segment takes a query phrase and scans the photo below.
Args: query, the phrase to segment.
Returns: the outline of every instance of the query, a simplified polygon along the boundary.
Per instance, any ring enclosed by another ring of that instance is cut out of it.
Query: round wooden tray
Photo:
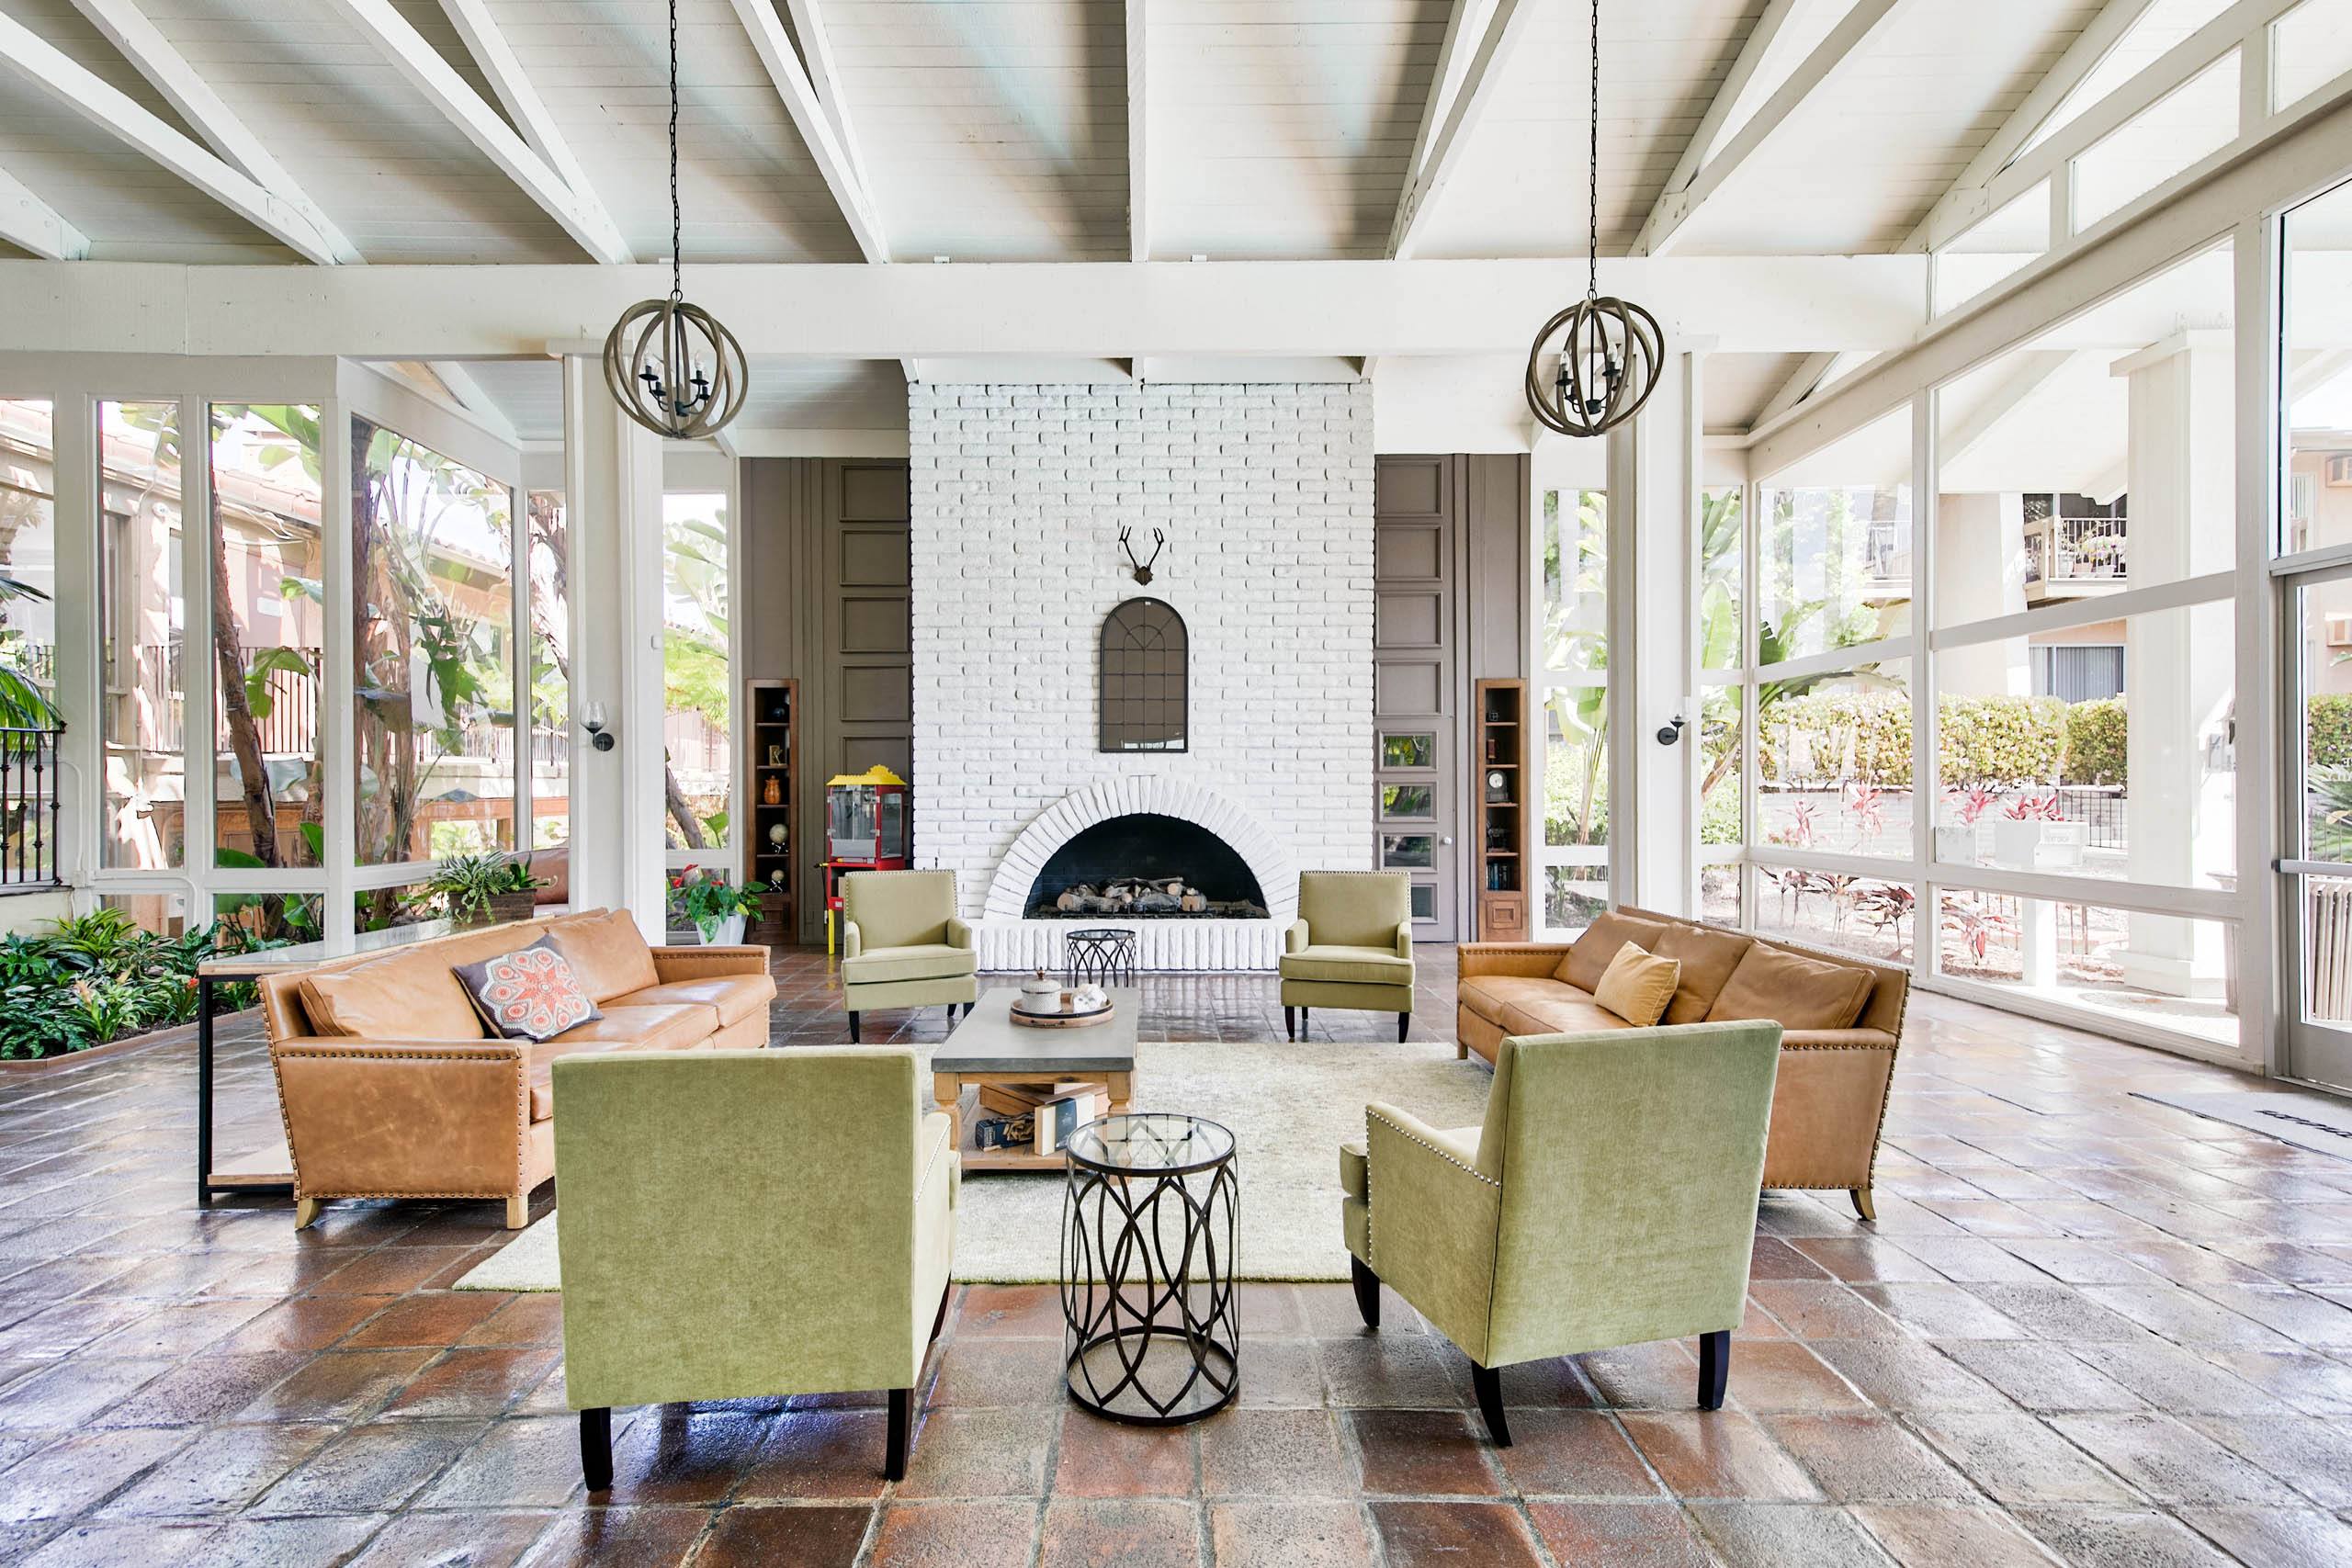
[[[1082,1013],[1030,1014],[1015,1005],[1008,1008],[1008,1015],[1014,1024],[1026,1027],[1046,1029],[1083,1027],[1107,1022],[1115,1011],[1114,1004],[1107,1003],[1100,1009]]]

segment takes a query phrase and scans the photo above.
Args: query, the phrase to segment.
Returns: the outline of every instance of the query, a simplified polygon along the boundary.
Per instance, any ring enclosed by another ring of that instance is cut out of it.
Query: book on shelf
[[[977,1091],[980,1109],[1009,1117],[1026,1114],[1058,1098],[1089,1091],[1101,1095],[1107,1104],[1107,1085],[1087,1080],[1068,1080],[1055,1083],[1017,1084],[982,1083]]]
[[[1035,1152],[1041,1156],[1062,1153],[1078,1128],[1103,1114],[1108,1098],[1099,1086],[1088,1086],[1071,1093],[1059,1095],[1037,1106],[1034,1111]]]

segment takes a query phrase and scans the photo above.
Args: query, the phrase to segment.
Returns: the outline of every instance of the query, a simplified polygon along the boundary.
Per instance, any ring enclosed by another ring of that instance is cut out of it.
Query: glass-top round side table
[[[1134,1113],[1102,1118],[1077,1130],[1066,1149],[1062,1302],[1065,1319],[1065,1384],[1073,1401],[1096,1414],[1128,1422],[1166,1426],[1197,1420],[1232,1403],[1238,1391],[1238,1321],[1234,1270],[1239,1183],[1233,1134],[1219,1123],[1181,1113]]]

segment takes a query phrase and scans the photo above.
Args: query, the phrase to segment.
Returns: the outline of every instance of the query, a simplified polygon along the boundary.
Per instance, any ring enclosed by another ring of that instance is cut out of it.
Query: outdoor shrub
[[[106,908],[59,921],[40,935],[15,934],[0,939],[0,1059],[38,1058],[67,1054],[137,1032],[188,1022],[197,1013],[196,966],[217,951],[238,952],[284,943],[255,939],[233,922],[220,922],[172,938],[145,931],[119,909]],[[254,987],[220,987],[224,1004],[232,1008],[252,1005]]]
[[[1939,699],[1940,780],[1946,785],[2051,784],[2058,780],[2067,742],[2067,704],[2055,697],[1980,696],[1946,695]]]
[[[1885,785],[1906,786],[1912,782],[1910,699],[1905,693],[1892,692],[1815,693],[1777,700],[1759,711],[1759,765],[1764,780],[1780,783],[1835,777],[1857,778]]]
[[[2308,761],[2315,767],[2352,768],[2352,694],[2322,694],[2307,699],[2307,728]]]
[[[2121,697],[2074,703],[2067,710],[2065,759],[2061,782],[2070,784],[2122,784],[2127,783],[2128,726],[2126,705]]]

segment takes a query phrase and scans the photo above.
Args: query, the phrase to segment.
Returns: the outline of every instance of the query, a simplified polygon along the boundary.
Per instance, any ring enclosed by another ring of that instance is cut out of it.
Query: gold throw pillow
[[[1595,995],[1597,1005],[1638,1028],[1656,1025],[1676,995],[1681,966],[1679,961],[1657,956],[1629,942],[1621,946],[1601,975]]]

